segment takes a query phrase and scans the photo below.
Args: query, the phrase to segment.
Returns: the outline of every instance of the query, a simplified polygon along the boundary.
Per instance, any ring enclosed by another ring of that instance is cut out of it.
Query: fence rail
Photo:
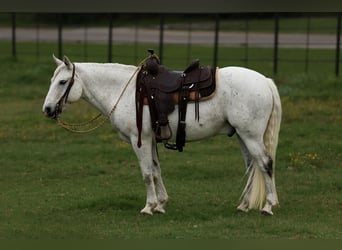
[[[81,57],[86,61],[91,52],[88,45],[95,44],[106,46],[106,55],[98,58],[100,60],[109,62],[121,60],[126,55],[121,55],[116,49],[118,45],[127,44],[132,45],[134,51],[130,58],[130,62],[134,64],[141,57],[137,47],[143,45],[152,45],[157,48],[159,56],[162,61],[172,60],[181,65],[187,64],[192,54],[192,49],[196,46],[203,46],[212,48],[212,54],[205,58],[213,66],[232,63],[248,66],[262,62],[270,65],[272,73],[276,74],[282,70],[284,63],[293,64],[303,64],[302,71],[309,71],[311,63],[320,63],[328,65],[326,70],[333,72],[336,76],[340,75],[341,13],[317,14],[310,14],[293,17],[276,13],[266,18],[257,18],[252,15],[245,14],[239,17],[220,14],[203,16],[193,15],[162,14],[155,18],[156,16],[127,14],[132,19],[123,24],[112,13],[102,20],[108,20],[97,27],[93,26],[89,21],[80,21],[79,23],[70,25],[65,21],[68,14],[50,14],[56,16],[55,20],[47,25],[45,21],[38,19],[30,23],[24,23],[21,13],[1,13],[0,18],[3,22],[0,28],[0,44],[10,44],[11,49],[6,52],[16,59],[28,54],[34,54],[38,59],[42,53],[42,44],[47,43],[57,45],[51,50],[61,57],[70,43],[74,43],[84,47]],[[185,46],[183,57],[173,58],[165,53],[169,45],[181,45]],[[36,44],[35,51],[18,50],[19,44],[30,41]],[[258,49],[267,49],[271,52],[267,57],[254,55]],[[287,49],[298,49],[298,53],[290,57]],[[315,55],[318,50],[329,51],[323,56]]]

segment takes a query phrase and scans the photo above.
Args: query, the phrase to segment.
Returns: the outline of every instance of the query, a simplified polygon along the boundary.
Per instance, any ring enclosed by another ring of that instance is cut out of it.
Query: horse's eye
[[[67,80],[60,80],[59,83],[61,85],[65,85],[67,82]]]

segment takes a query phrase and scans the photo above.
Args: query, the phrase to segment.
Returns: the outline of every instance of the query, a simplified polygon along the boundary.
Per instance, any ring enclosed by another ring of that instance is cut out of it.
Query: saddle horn
[[[145,67],[148,73],[153,75],[157,75],[159,70],[160,61],[157,55],[154,54],[154,50],[152,49],[148,49],[147,51],[151,54],[149,58],[146,60],[145,65],[146,65]]]

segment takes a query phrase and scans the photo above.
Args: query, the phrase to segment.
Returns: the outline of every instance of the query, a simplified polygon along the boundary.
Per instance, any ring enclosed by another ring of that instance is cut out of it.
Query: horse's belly
[[[186,141],[193,141],[200,140],[214,136],[220,134],[226,134],[230,133],[231,129],[231,127],[229,127],[227,123],[216,121],[209,121],[205,123],[198,122],[197,124],[193,123],[189,124],[187,122],[186,129]]]
[[[186,122],[186,141],[194,141],[204,139],[215,135],[222,134],[229,134],[232,128],[227,122],[224,116],[224,112],[220,109],[212,107],[209,103],[200,103],[199,108],[199,120],[196,119],[195,114],[195,107],[193,104],[189,104],[187,109]],[[174,112],[169,115],[169,123],[173,133],[172,140],[175,140],[177,131],[178,121],[178,112],[177,107]]]

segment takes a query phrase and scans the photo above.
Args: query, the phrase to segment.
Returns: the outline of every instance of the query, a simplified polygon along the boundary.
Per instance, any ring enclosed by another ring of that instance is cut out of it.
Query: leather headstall
[[[61,112],[61,105],[64,99],[64,103],[67,103],[68,97],[75,80],[75,66],[73,62],[72,64],[73,68],[72,69],[72,75],[69,81],[69,83],[67,88],[65,92],[58,102],[56,107],[55,114],[55,119]]]

